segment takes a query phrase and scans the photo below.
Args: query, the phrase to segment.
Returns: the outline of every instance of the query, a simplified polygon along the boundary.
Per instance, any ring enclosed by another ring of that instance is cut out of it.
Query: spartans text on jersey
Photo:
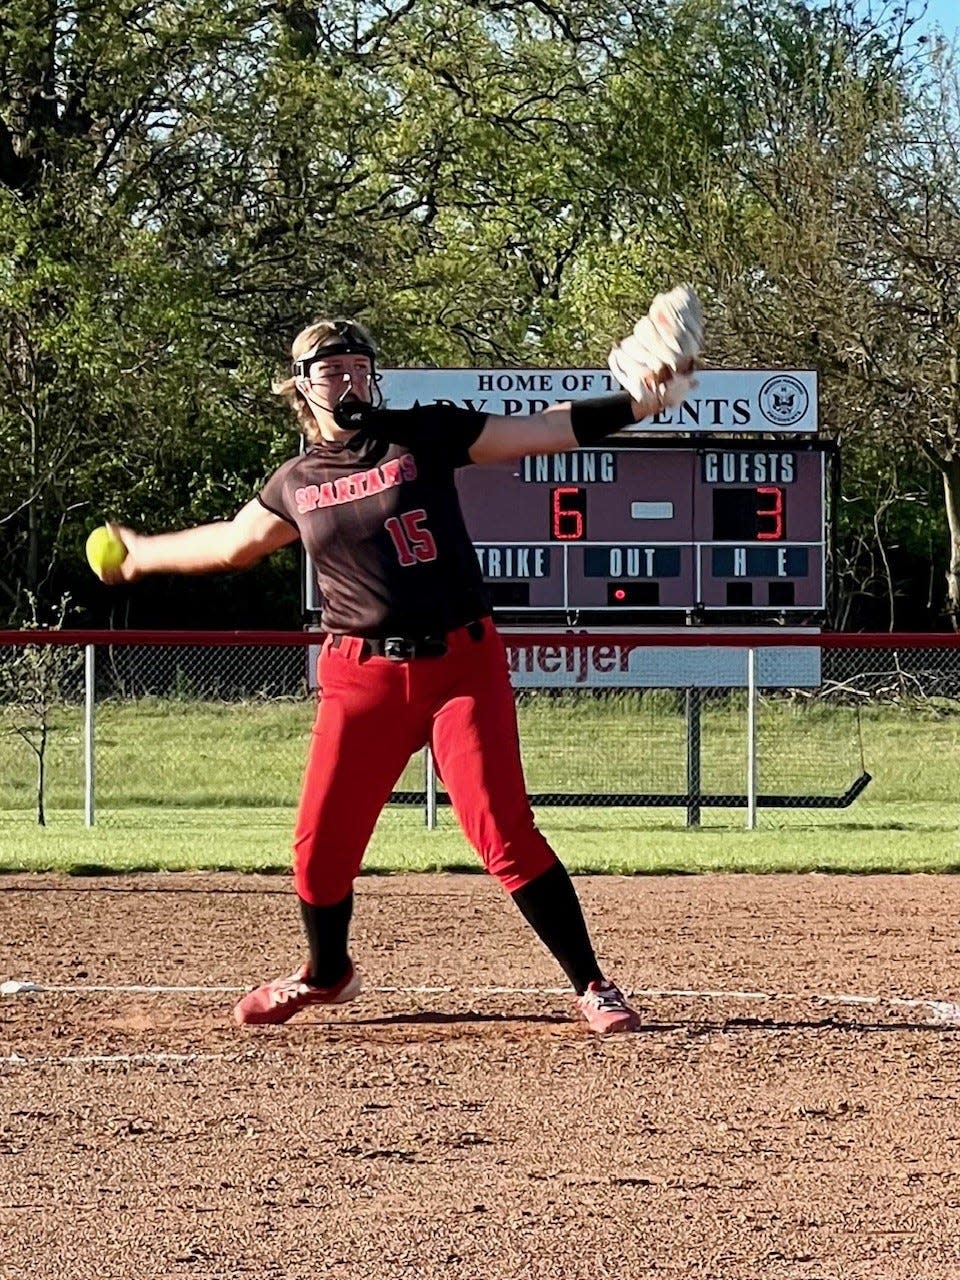
[[[397,458],[386,460],[378,466],[338,478],[334,481],[297,488],[294,495],[298,513],[304,514],[317,509],[352,502],[415,479],[417,475],[416,461],[411,453],[405,453]]]

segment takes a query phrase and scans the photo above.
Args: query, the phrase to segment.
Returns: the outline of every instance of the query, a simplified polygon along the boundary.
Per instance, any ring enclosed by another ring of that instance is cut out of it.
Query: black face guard
[[[345,355],[359,355],[370,359],[372,372],[375,364],[375,351],[367,344],[338,339],[326,343],[293,361],[293,375],[298,378],[309,378],[313,365],[327,358]]]
[[[363,426],[368,412],[382,407],[383,399],[379,384],[380,376],[376,370],[376,350],[358,328],[349,321],[335,321],[336,336],[293,361],[292,367],[295,378],[309,378],[312,367],[318,362],[330,357],[345,355],[358,355],[368,358],[370,365],[371,402],[367,403],[350,396],[352,381],[348,384],[331,409],[336,423],[343,429],[356,430]]]
[[[376,380],[376,353],[369,342],[361,334],[356,325],[351,324],[348,320],[334,320],[335,336],[293,361],[293,378],[310,378],[310,371],[318,360],[325,360],[330,356],[365,356],[370,362],[370,373]]]

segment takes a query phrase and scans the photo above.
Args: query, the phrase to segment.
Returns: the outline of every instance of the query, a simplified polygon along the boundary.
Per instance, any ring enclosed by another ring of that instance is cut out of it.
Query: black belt
[[[448,651],[448,634],[439,636],[397,636],[362,638],[361,656],[381,656],[397,661],[405,661],[416,658],[443,657]],[[485,629],[483,620],[475,620],[462,627],[474,642],[479,642],[484,636]],[[347,636],[333,634],[330,638],[331,647],[339,648]]]

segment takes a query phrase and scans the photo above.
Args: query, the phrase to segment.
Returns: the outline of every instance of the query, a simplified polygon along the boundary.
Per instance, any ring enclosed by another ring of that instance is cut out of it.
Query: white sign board
[[[746,688],[748,683],[748,648],[719,646],[675,647],[645,644],[641,634],[631,641],[608,642],[598,633],[591,644],[572,648],[553,644],[546,634],[540,644],[513,644],[508,630],[503,633],[511,681],[515,689],[577,688]],[[756,650],[756,680],[761,688],[818,688],[821,683],[821,649],[811,646],[764,648],[759,634]]]
[[[809,370],[754,370],[727,369],[698,371],[696,389],[679,408],[664,411],[627,429],[634,434],[710,434],[718,432],[816,434],[819,426],[817,372]],[[607,370],[573,369],[471,369],[389,368],[381,371],[385,405],[393,409],[444,401],[493,415],[533,414],[558,401],[582,399],[622,390]]]

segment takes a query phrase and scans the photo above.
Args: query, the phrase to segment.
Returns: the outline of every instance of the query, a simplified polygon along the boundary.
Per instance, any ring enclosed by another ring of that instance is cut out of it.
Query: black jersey
[[[490,602],[475,552],[465,526],[454,481],[455,469],[470,462],[468,450],[482,431],[486,415],[438,405],[409,410],[374,410],[361,430],[342,444],[322,441],[285,463],[271,476],[257,497],[267,509],[294,525],[313,563],[323,602],[321,624],[328,632],[369,637],[442,634],[490,612]]]

